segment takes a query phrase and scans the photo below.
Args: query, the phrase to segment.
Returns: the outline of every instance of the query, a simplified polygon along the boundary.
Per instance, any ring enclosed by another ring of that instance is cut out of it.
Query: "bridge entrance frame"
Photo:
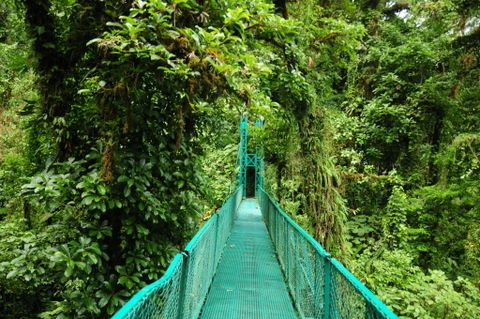
[[[259,196],[259,190],[263,188],[264,184],[264,179],[263,175],[264,167],[264,161],[261,149],[257,147],[254,151],[248,147],[249,134],[248,131],[248,118],[246,114],[241,116],[240,123],[240,139],[239,152],[238,156],[239,160],[238,164],[240,168],[237,180],[239,185],[242,185],[244,198],[247,197],[247,189],[248,185],[247,180],[247,176],[249,168],[253,168],[255,172],[255,197]],[[263,126],[263,121],[259,119],[255,123],[255,127],[259,127]]]

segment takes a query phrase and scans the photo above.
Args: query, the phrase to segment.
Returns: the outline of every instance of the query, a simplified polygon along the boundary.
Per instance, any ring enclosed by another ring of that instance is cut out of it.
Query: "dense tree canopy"
[[[480,314],[480,75],[480,4],[473,0],[330,1],[326,0],[275,1],[125,0],[5,0],[0,6],[0,311],[8,318],[109,318],[137,290],[162,276],[173,255],[180,250],[212,210],[219,206],[234,185],[238,119],[242,113],[265,118],[265,127],[253,129],[251,143],[262,147],[265,157],[268,190],[278,198],[284,208],[327,249],[340,259],[402,318],[477,318]]]

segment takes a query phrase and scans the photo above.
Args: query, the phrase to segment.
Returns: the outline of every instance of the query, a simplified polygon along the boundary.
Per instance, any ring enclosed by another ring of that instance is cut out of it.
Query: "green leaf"
[[[84,94],[90,94],[91,92],[91,90],[89,89],[81,89],[76,93],[81,95]]]
[[[7,274],[6,279],[9,279],[16,276],[18,272],[18,271],[19,270],[15,269],[11,271]]]
[[[87,206],[91,205],[91,204],[95,199],[95,197],[93,196],[89,196],[85,197],[82,201],[83,204]]]
[[[107,22],[106,25],[109,26],[117,27],[121,28],[124,26],[120,23],[116,22]]]
[[[122,175],[117,178],[119,179],[117,179],[119,183],[123,183],[128,181],[130,179],[129,177],[125,175]]]
[[[110,299],[110,296],[106,295],[105,295],[103,296],[102,296],[98,303],[101,309],[102,308],[106,306],[104,305],[107,305]]]
[[[88,257],[90,260],[92,264],[96,264],[98,263],[98,259],[95,255],[91,254],[89,254]]]
[[[99,184],[98,186],[97,184],[97,189],[100,195],[104,195],[106,194],[107,190],[105,186],[101,184]]]
[[[64,274],[65,277],[68,278],[73,274],[73,272],[74,268],[69,266],[68,266],[65,271]]]
[[[96,39],[93,39],[87,42],[86,46],[89,46],[95,43],[101,42],[103,39],[99,38],[94,38]]]

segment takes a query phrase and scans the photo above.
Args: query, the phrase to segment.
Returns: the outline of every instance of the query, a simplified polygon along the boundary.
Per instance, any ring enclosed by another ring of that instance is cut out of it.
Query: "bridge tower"
[[[248,130],[248,118],[246,114],[241,116],[240,123],[240,134],[239,157],[239,166],[240,168],[237,180],[239,185],[242,185],[243,189],[243,197],[256,197],[258,192],[259,188],[263,188],[264,179],[263,174],[264,165],[263,161],[263,157],[261,153],[261,150],[258,146],[255,150],[249,149],[248,144],[249,137]],[[255,123],[255,127],[259,127],[263,126],[263,120],[258,119]]]

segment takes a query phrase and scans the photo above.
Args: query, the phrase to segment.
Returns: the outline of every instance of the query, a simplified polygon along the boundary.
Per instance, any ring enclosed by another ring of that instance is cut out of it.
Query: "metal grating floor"
[[[289,318],[297,318],[277,259],[275,255],[274,248],[262,218],[259,206],[255,199],[246,199],[240,205],[238,215],[233,227],[232,232],[226,244],[201,315],[201,319],[212,319],[239,318],[246,319]]]

